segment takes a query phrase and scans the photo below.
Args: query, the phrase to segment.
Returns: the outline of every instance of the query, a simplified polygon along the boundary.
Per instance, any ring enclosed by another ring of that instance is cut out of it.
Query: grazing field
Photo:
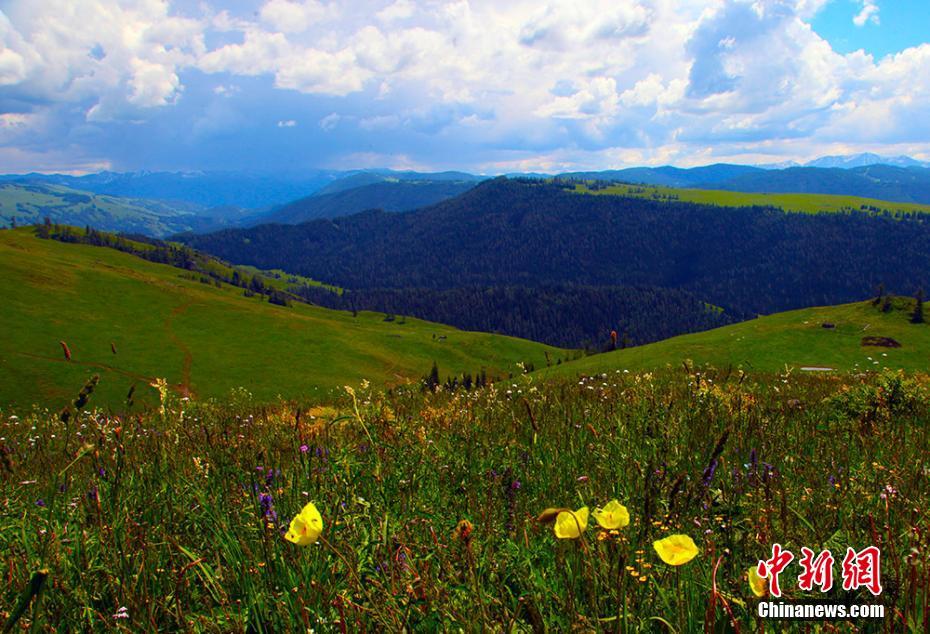
[[[912,378],[890,371],[858,376],[747,375],[722,371],[676,371],[541,383],[528,375],[475,391],[427,393],[410,386],[380,394],[360,385],[327,408],[259,407],[242,394],[221,404],[182,400],[165,388],[160,407],[140,416],[117,417],[92,408],[96,394],[66,416],[41,412],[1,413],[0,616],[11,628],[37,631],[360,632],[364,631],[795,632],[926,632],[930,607],[930,519],[927,515],[930,407],[924,375]],[[836,585],[829,595],[798,589],[796,560],[780,577],[784,599],[829,597],[834,602],[882,604],[884,621],[828,624],[759,622],[747,573],[777,542],[800,556],[800,547],[830,550],[836,560]],[[847,548],[880,547],[882,594],[840,589],[840,563]],[[555,525],[536,519],[546,508],[594,509],[616,499],[629,512],[628,526],[616,504],[606,530],[593,515],[580,533],[572,515],[560,515]],[[695,545],[677,552],[692,559],[677,566],[666,564],[653,543],[673,535],[687,535]],[[293,520],[310,501],[320,513],[320,534]]]
[[[911,214],[922,214],[930,212],[930,205],[887,201],[848,195],[797,193],[758,193],[702,189],[678,188],[644,185],[617,184],[596,188],[577,184],[576,191],[583,194],[628,196],[661,200],[672,200],[729,207],[770,206],[790,212],[813,213],[844,213],[853,211],[882,212],[894,215]]]
[[[422,378],[436,361],[442,377],[485,370],[490,377],[518,373],[517,362],[545,366],[547,352],[554,361],[568,353],[529,341],[482,333],[472,333],[413,319],[384,320],[383,314],[333,311],[294,302],[290,307],[271,305],[260,297],[244,298],[242,288],[202,282],[188,271],[147,261],[112,249],[38,239],[30,228],[0,231],[0,294],[3,298],[0,333],[0,405],[62,407],[93,373],[100,374],[96,403],[124,410],[131,386],[135,402],[151,400],[150,382],[157,377],[165,377],[172,388],[199,398],[226,396],[231,388],[247,388],[259,401],[268,402],[282,395],[290,399],[321,400],[331,389],[366,378],[379,385],[394,385]],[[60,342],[69,347],[67,360]]]
[[[890,297],[887,312],[872,301],[791,311],[770,315],[708,331],[680,336],[651,344],[582,358],[541,372],[558,375],[594,374],[616,370],[644,370],[668,367],[681,367],[682,363],[710,364],[716,367],[771,372],[817,367],[849,372],[891,368],[925,372],[930,370],[930,325],[910,323],[916,300],[910,298]],[[896,341],[901,347],[887,347]],[[882,342],[887,345],[862,345]]]

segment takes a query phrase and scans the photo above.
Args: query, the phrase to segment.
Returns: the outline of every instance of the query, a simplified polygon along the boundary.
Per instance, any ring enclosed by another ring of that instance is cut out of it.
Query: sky
[[[868,151],[930,160],[930,0],[358,0],[343,2],[305,0],[0,0],[0,173],[161,170],[212,170],[289,171],[378,167],[434,171],[453,169],[489,174],[522,171],[550,172],[670,164],[685,166],[722,162],[762,164]]]

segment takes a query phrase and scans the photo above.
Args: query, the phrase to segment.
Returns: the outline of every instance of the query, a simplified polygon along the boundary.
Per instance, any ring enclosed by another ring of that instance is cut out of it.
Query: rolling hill
[[[268,222],[288,224],[297,224],[315,219],[340,217],[375,208],[391,212],[402,212],[434,204],[457,196],[472,188],[477,183],[472,180],[382,180],[373,183],[318,193],[283,206],[255,220],[264,223]]]
[[[96,373],[102,378],[92,400],[93,404],[124,408],[129,387],[136,386],[136,401],[153,396],[147,385],[154,377],[165,377],[174,388],[201,398],[225,396],[233,388],[244,387],[262,402],[281,397],[313,401],[322,397],[328,390],[367,379],[380,386],[403,383],[426,375],[435,360],[443,376],[486,369],[491,376],[513,373],[519,361],[545,366],[547,353],[554,359],[567,356],[562,350],[515,338],[470,332],[412,319],[385,322],[383,314],[339,312],[298,303],[287,307],[272,305],[256,297],[244,297],[241,288],[201,280],[184,270],[152,262],[108,248],[39,239],[31,228],[0,231],[0,292],[4,298],[0,332],[0,407],[27,407],[36,402],[57,409],[73,399],[90,376]],[[65,359],[59,342],[67,343],[72,360]]]
[[[180,232],[200,229],[217,228],[222,225],[204,215],[204,210],[187,203],[167,203],[155,200],[125,198],[72,189],[60,185],[23,182],[2,182],[0,186],[0,227],[7,227],[13,224],[32,224],[43,221],[46,216],[53,222],[82,226],[89,225],[102,230],[141,234],[158,237]]]
[[[310,170],[292,173],[280,172],[160,172],[152,171],[130,172],[101,172],[77,176],[58,174],[42,174],[4,175],[0,180],[55,185],[111,196],[188,202],[203,208],[233,207],[243,209],[269,207],[303,197],[330,183],[340,176],[340,172],[325,170]]]
[[[861,197],[826,194],[786,193],[760,193],[707,189],[678,188],[659,186],[616,184],[605,186],[594,183],[589,185],[576,185],[576,192],[589,194],[629,196],[646,199],[669,200],[730,207],[770,206],[787,211],[807,213],[842,213],[863,211],[886,213],[894,215],[921,214],[930,213],[930,205],[923,204],[895,202]]]
[[[683,290],[734,315],[766,314],[789,309],[854,301],[873,293],[880,282],[897,294],[913,294],[919,287],[930,288],[930,226],[919,217],[898,219],[879,214],[798,214],[765,207],[735,208],[614,196],[582,196],[551,183],[497,179],[481,184],[457,198],[405,214],[369,213],[293,226],[263,225],[247,230],[229,230],[185,239],[189,245],[233,262],[292,271],[354,290],[380,288],[447,288],[562,285],[663,287]]]
[[[741,165],[718,164],[691,168],[679,168],[668,166],[654,168],[640,167],[598,172],[563,173],[561,177],[588,180],[610,181],[667,187],[721,190],[756,193],[805,193],[863,197],[896,202],[930,204],[930,168],[913,165],[907,167],[881,164],[871,164],[848,168],[797,166],[780,169],[770,169]]]
[[[467,182],[476,183],[486,179],[488,177],[455,171],[433,172],[419,172],[407,170],[398,171],[387,169],[365,169],[367,170],[353,171],[343,173],[334,180],[320,188],[316,193],[322,195],[335,193],[368,185],[389,182]]]
[[[896,202],[930,204],[930,168],[912,167],[907,168],[887,165],[869,165],[850,169],[832,168],[798,167],[781,170],[747,173],[718,184],[712,188],[746,192],[799,193],[827,194],[864,197]]]
[[[554,368],[541,370],[539,374],[546,376],[583,374],[587,375],[626,370],[637,371],[680,366],[685,360],[695,364],[709,364],[722,370],[730,366],[750,371],[784,372],[787,368],[799,372],[828,368],[841,372],[867,371],[888,368],[927,372],[930,367],[930,325],[910,323],[915,300],[908,298],[894,298],[890,311],[884,312],[870,301],[833,306],[817,307],[774,314],[704,332],[685,335],[643,346],[582,358]],[[863,345],[863,337],[891,338],[901,347]]]

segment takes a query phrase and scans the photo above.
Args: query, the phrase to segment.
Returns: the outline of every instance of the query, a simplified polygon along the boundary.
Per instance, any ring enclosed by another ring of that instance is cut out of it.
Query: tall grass
[[[928,427],[930,402],[921,381],[891,373],[854,377],[746,376],[703,370],[640,375],[615,374],[580,380],[536,384],[526,378],[473,392],[426,394],[413,387],[382,394],[358,387],[337,406],[299,411],[289,404],[259,407],[241,390],[220,402],[190,402],[164,390],[163,407],[144,415],[120,416],[80,409],[67,418],[45,411],[1,415],[0,616],[14,627],[40,631],[544,631],[776,631],[758,620],[745,573],[778,542],[791,550],[881,546],[884,594],[829,595],[838,601],[884,602],[889,616],[878,625],[834,623],[840,632],[866,628],[923,633],[928,625]],[[617,531],[599,531],[594,521],[578,540],[559,540],[535,517],[546,507],[601,506],[616,497],[630,510],[631,525]],[[312,500],[324,517],[321,541],[303,549],[282,539],[288,521]],[[693,536],[702,553],[680,569],[663,565],[650,544],[674,532]],[[781,577],[789,597],[799,598],[795,573]]]

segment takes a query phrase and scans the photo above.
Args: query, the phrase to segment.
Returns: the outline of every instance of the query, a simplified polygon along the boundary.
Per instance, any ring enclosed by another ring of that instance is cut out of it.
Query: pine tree
[[[435,361],[434,361],[430,372],[425,381],[425,387],[434,393],[440,384],[440,379],[438,367]]]

